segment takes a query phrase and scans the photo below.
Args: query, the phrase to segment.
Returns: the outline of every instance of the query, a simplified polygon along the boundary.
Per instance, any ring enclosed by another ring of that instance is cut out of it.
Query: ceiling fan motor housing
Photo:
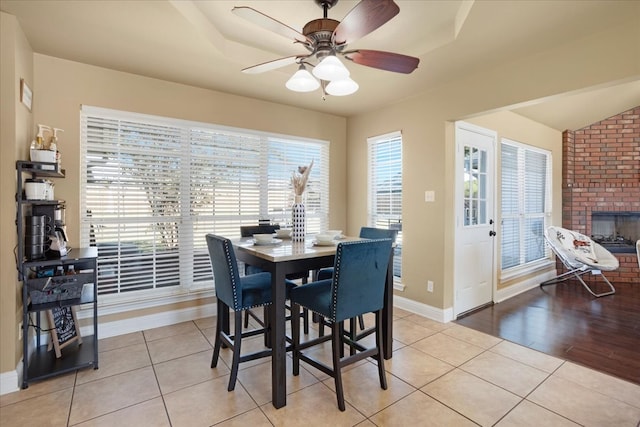
[[[231,10],[237,15],[269,30],[303,45],[310,53],[306,55],[294,55],[243,69],[243,72],[254,74],[294,64],[315,66],[314,71],[318,70],[317,66],[304,60],[314,56],[319,65],[329,56],[340,54],[356,64],[388,71],[408,74],[415,70],[419,63],[419,58],[412,57],[396,53],[365,49],[346,51],[347,46],[379,28],[399,13],[399,6],[392,0],[360,0],[341,21],[328,18],[327,10],[336,5],[339,0],[314,0],[323,10],[323,18],[310,21],[304,25],[302,33],[250,7],[235,7]]]
[[[334,46],[332,43],[332,36],[335,29],[340,23],[339,21],[327,18],[317,19],[308,22],[303,28],[303,34],[313,41],[313,44],[310,46],[312,53],[316,53],[317,58],[320,59],[330,54],[334,50],[339,51],[344,46]]]

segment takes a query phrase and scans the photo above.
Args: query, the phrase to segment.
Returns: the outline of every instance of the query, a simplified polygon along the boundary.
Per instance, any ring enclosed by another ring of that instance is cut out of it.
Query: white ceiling
[[[524,0],[484,0],[396,1],[401,12],[386,24],[348,47],[389,51],[419,57],[421,61],[418,69],[409,75],[393,73],[347,63],[353,78],[360,84],[360,90],[352,96],[321,99],[320,91],[304,94],[289,92],[283,85],[296,69],[295,65],[257,75],[240,73],[241,68],[306,51],[285,38],[254,25],[231,13],[233,6],[249,6],[300,31],[306,22],[322,17],[322,10],[311,0],[237,0],[233,1],[155,0],[103,1],[39,0],[0,0],[0,10],[16,16],[34,51],[43,54],[160,79],[346,116],[368,111],[427,91],[461,75],[471,68],[477,70],[553,47],[560,41],[580,38],[628,20],[640,18],[640,1],[612,0],[534,1]],[[559,130],[577,129],[640,104],[640,79],[609,87],[532,101],[528,105],[518,106],[512,110]],[[341,0],[329,13],[329,17],[340,21],[358,2],[354,0]]]

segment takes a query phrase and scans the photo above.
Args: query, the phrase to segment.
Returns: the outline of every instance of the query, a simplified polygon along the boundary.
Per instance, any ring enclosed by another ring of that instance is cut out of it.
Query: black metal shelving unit
[[[16,165],[17,175],[17,191],[16,196],[17,208],[16,223],[18,235],[17,258],[19,278],[23,283],[22,293],[23,311],[23,371],[22,388],[28,388],[28,383],[88,367],[98,368],[97,280],[97,247],[74,249],[65,256],[38,260],[26,260],[24,248],[24,217],[29,214],[46,215],[52,218],[55,207],[65,202],[58,200],[26,200],[23,191],[23,174],[30,174],[32,178],[40,177],[65,178],[65,171],[56,163],[18,161]],[[62,357],[57,358],[54,351],[48,349],[46,344],[41,345],[41,312],[58,307],[70,307],[92,303],[93,315],[93,336],[82,337],[82,343],[77,342],[62,349]],[[42,289],[44,284],[50,281],[56,283],[71,282],[78,287],[82,286],[82,291],[79,297],[64,299],[62,295],[59,300],[36,304],[31,301],[30,291]],[[72,276],[41,277],[46,270],[54,271],[60,265],[65,270],[72,264],[78,273]],[[36,346],[30,354],[30,328],[34,328]]]

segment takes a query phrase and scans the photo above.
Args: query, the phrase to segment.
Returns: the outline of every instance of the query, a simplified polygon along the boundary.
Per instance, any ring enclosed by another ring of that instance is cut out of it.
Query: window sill
[[[543,271],[551,267],[555,266],[555,261],[551,259],[544,259],[522,266],[507,270],[501,272],[500,279],[501,283],[509,282],[516,279],[538,272]]]
[[[131,292],[126,295],[107,295],[98,297],[98,305],[99,315],[103,316],[147,309],[162,306],[190,301],[211,297],[215,297],[215,292],[213,288],[208,288],[204,289],[182,290],[168,291],[159,295],[158,290],[135,292]],[[92,317],[92,312],[87,305],[87,309],[81,309],[78,313],[79,318]]]

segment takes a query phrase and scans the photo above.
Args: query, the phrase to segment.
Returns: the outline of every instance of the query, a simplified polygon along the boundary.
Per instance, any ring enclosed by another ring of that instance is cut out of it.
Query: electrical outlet
[[[434,288],[433,290],[434,285],[433,281],[429,280],[428,279],[427,286],[427,291],[429,292],[433,292]]]
[[[23,322],[20,322],[18,325],[18,340],[21,340],[23,336]]]

